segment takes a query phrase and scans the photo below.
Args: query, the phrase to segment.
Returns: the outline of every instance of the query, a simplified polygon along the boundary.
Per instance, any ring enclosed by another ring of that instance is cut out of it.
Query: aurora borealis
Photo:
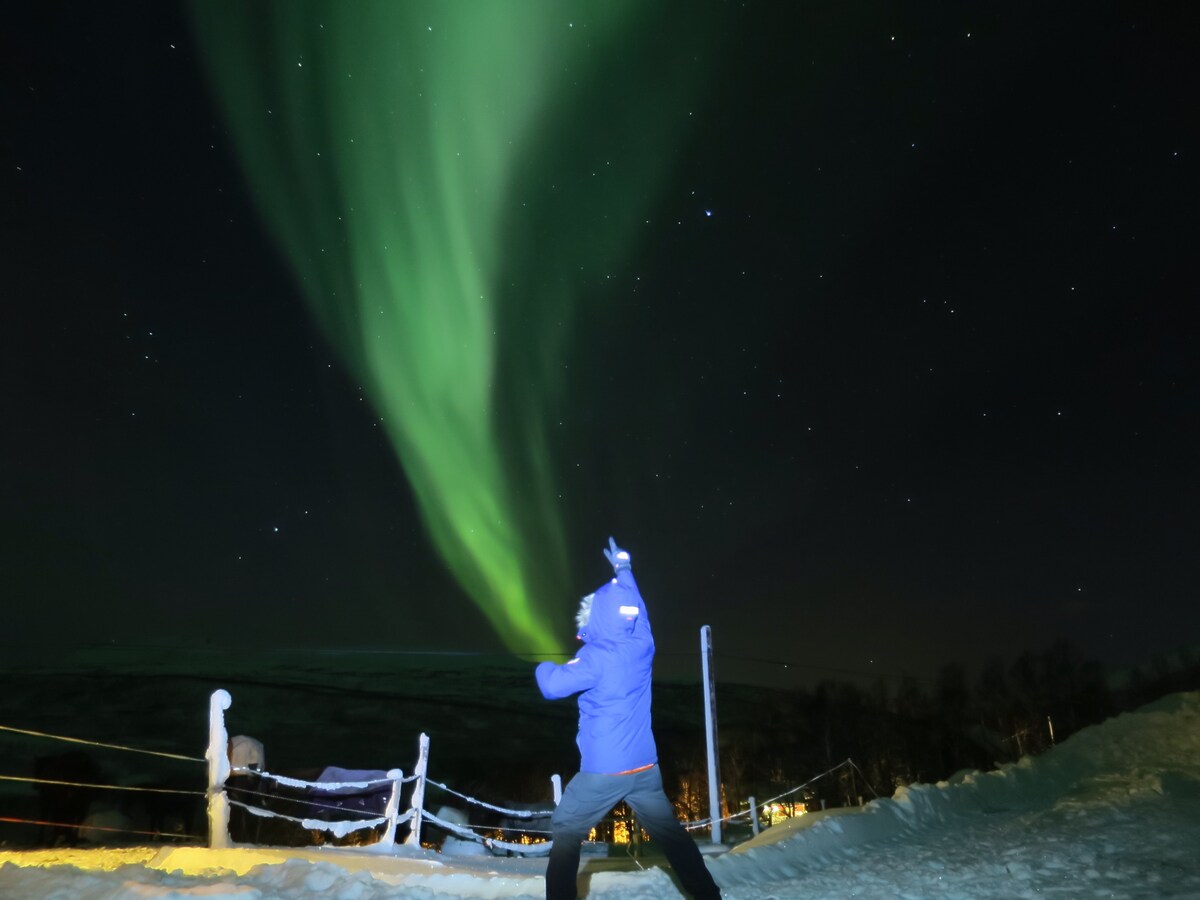
[[[711,625],[722,678],[804,681],[851,672],[869,680],[1043,648],[1060,636],[1113,666],[1169,651],[1197,629],[1196,330],[1188,301],[1198,173],[1184,83],[1195,53],[1175,7],[1070,9],[1030,3],[987,9],[939,4],[534,2],[254,3],[167,1],[148,5],[29,4],[13,8],[6,33],[2,137],[5,409],[0,506],[0,596],[14,599],[6,640],[51,654],[65,642],[546,655],[570,649],[575,606],[611,572],[600,553],[610,534],[633,553],[663,665],[692,671],[700,625]]]
[[[602,140],[564,172],[542,161],[557,129],[581,121],[561,111],[574,102],[598,103],[588,86],[624,31],[641,27],[633,3],[610,3],[577,22],[565,19],[560,3],[373,3],[243,4],[197,2],[198,29],[258,206],[285,252],[312,310],[379,414],[410,482],[437,550],[512,650],[542,652],[562,647],[553,605],[565,589],[564,526],[554,500],[555,459],[546,432],[558,401],[561,361],[580,287],[568,274],[610,262],[628,238],[649,195],[672,129],[647,102],[664,100],[657,90],[635,96],[623,86],[618,101],[643,104],[627,113],[621,131],[638,128],[636,153],[624,148],[619,196],[577,165],[601,165]],[[572,221],[588,223],[586,241],[565,238],[538,214],[554,216],[533,194],[567,194]],[[516,284],[513,274],[537,267],[541,275]],[[516,340],[505,341],[505,322],[520,322]]]

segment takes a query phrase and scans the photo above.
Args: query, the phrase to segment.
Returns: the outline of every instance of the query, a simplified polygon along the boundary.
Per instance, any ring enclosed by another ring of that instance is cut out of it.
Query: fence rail
[[[229,759],[230,743],[224,715],[233,702],[228,692],[220,689],[210,696],[209,745],[203,758],[0,725],[0,731],[39,738],[208,765],[207,790],[196,790],[105,784],[0,774],[0,781],[78,789],[138,792],[205,797],[207,810],[209,846],[216,848],[235,845],[229,829],[230,807],[244,810],[253,817],[286,820],[303,828],[343,838],[352,832],[383,828],[382,837],[364,849],[389,853],[395,846],[399,825],[410,825],[405,845],[419,846],[425,822],[457,837],[477,842],[494,851],[524,855],[548,854],[553,842],[544,839],[520,844],[478,832],[511,832],[540,837],[549,833],[535,828],[515,828],[511,825],[473,826],[450,822],[426,809],[426,788],[437,788],[474,806],[516,820],[546,819],[553,813],[554,806],[541,809],[514,809],[480,800],[428,777],[429,737],[421,733],[414,772],[406,777],[400,769],[391,769],[382,777],[309,781],[254,768],[234,767]],[[847,759],[812,778],[761,803],[749,797],[749,807],[716,820],[720,824],[748,819],[757,835],[761,811],[848,767],[868,781],[853,759]],[[267,803],[281,799],[281,795],[228,781],[235,776],[249,776],[303,794],[282,800],[306,810],[341,814],[341,818],[320,818],[268,809]],[[2,816],[0,822],[174,838],[200,838],[196,835]],[[320,798],[346,797],[349,792],[381,792],[386,789],[389,795],[381,810],[352,809]],[[683,823],[688,830],[714,829],[713,817]],[[402,787],[413,784],[407,811],[399,812]],[[561,799],[561,778],[551,776],[554,805]]]

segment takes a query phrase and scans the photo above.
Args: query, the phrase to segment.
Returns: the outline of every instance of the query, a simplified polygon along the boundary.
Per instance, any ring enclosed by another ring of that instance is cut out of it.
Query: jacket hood
[[[640,597],[635,590],[621,585],[615,578],[582,599],[576,618],[578,628],[577,635],[583,642],[592,643],[603,641],[620,641],[631,636],[639,616],[641,608]]]

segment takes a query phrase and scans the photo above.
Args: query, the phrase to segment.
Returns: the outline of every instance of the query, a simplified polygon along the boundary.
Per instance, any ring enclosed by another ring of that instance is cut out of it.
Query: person
[[[562,665],[542,661],[535,669],[536,681],[545,699],[561,699],[578,693],[579,725],[577,741],[581,756],[580,772],[569,782],[551,819],[552,845],[545,875],[547,900],[575,900],[581,843],[598,821],[624,799],[652,840],[659,843],[684,888],[698,900],[715,900],[721,895],[695,843],[677,819],[663,787],[651,721],[651,680],[655,647],[645,605],[632,572],[631,556],[610,538],[605,554],[614,571],[614,578],[583,599],[576,619],[582,647],[574,658]]]

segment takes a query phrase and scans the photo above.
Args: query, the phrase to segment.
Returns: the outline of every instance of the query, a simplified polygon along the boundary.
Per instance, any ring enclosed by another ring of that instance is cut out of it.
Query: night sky
[[[462,7],[287,4],[286,27],[256,19],[243,71],[203,39],[189,7],[166,4],[27,3],[2,32],[3,418],[0,573],[7,645],[26,649],[96,642],[218,648],[246,644],[495,653],[546,648],[499,636],[482,610],[495,572],[518,572],[536,627],[569,649],[575,602],[609,575],[601,550],[611,533],[632,552],[664,662],[691,654],[706,623],[729,672],[744,680],[916,674],[1070,640],[1082,654],[1118,666],[1200,641],[1196,237],[1195,37],[1180,4],[745,3],[693,4],[487,4],[519,18],[482,45],[467,45]],[[256,101],[293,103],[296,140],[267,146],[257,181],[246,142],[217,86],[223,72],[250,128],[274,127]],[[470,560],[446,491],[469,510],[496,491],[496,557]],[[401,82],[340,94],[333,76],[373,59],[353,30],[397,56]],[[377,304],[405,320],[386,369],[368,366],[361,321]],[[418,441],[413,410],[438,423],[448,404],[461,414],[458,428]],[[444,388],[482,398],[478,407],[437,401]],[[233,32],[209,4],[215,44]],[[453,292],[478,293],[486,306],[459,308]]]

